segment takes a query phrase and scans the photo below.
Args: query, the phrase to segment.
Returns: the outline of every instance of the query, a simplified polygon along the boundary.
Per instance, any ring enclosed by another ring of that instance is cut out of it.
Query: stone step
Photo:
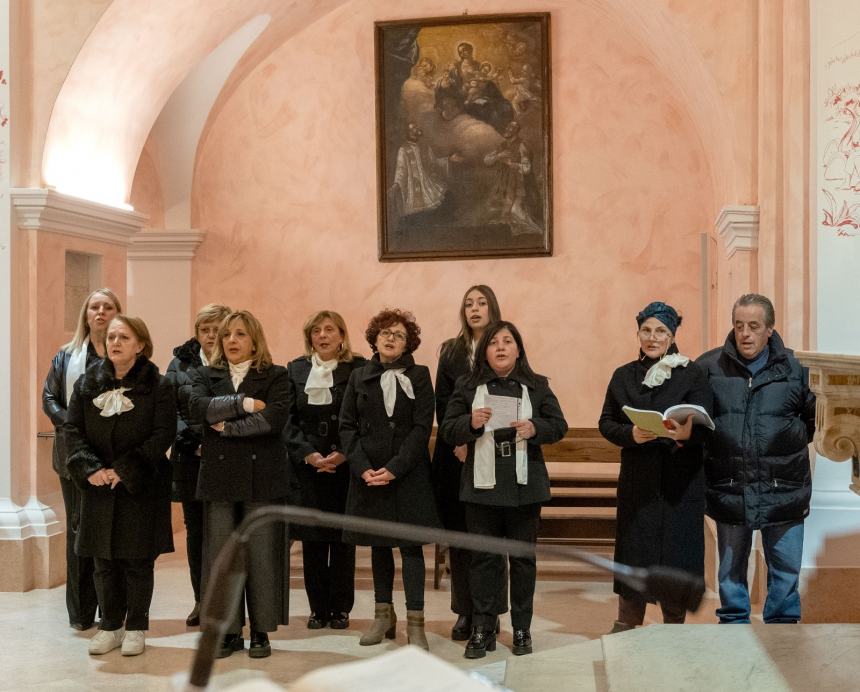
[[[561,486],[555,485],[551,487],[551,495],[553,499],[606,498],[615,500],[617,497],[617,487],[591,486]]]
[[[620,470],[620,463],[586,462],[567,462],[551,461],[546,464],[551,484],[564,483],[617,483]]]
[[[567,520],[578,519],[601,520],[615,520],[617,511],[616,506],[561,506],[551,505],[542,507],[541,514],[541,520]]]

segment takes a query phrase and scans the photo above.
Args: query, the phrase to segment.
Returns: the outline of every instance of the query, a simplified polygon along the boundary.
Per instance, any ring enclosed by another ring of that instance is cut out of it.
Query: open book
[[[623,406],[622,410],[632,422],[640,428],[654,433],[659,437],[669,437],[666,430],[665,421],[670,419],[683,424],[689,415],[693,414],[693,423],[704,425],[712,430],[716,427],[714,422],[703,407],[691,404],[680,404],[668,408],[665,412],[661,413],[657,411],[636,409],[628,406]]]

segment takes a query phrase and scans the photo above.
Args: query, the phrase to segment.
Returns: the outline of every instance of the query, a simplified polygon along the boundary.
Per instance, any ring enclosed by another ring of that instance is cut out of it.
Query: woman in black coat
[[[339,433],[339,413],[350,374],[367,363],[364,358],[352,352],[345,322],[337,312],[324,310],[310,316],[303,328],[305,355],[294,360],[288,365],[290,415],[286,433],[287,448],[299,482],[302,506],[340,514],[344,514],[349,483],[349,471]],[[308,629],[319,629],[329,625],[334,629],[347,629],[354,600],[355,546],[342,541],[342,530],[319,527],[305,527],[296,525],[293,533],[302,539],[304,581],[311,612],[307,625]]]
[[[500,309],[495,294],[488,285],[476,285],[469,288],[464,295],[459,310],[461,329],[457,336],[444,342],[441,348],[435,386],[437,425],[442,426],[448,403],[458,378],[470,372],[474,358],[474,348],[488,325],[501,319]],[[448,530],[465,531],[466,525],[463,505],[459,498],[461,470],[467,454],[466,444],[455,447],[446,442],[437,434],[431,467],[438,509],[443,526]],[[448,551],[451,580],[451,610],[459,616],[450,634],[454,641],[464,641],[469,638],[472,626],[472,601],[469,582],[470,551],[450,546]],[[499,613],[507,610],[507,593],[500,593]]]
[[[79,555],[95,559],[95,579],[102,616],[98,632],[89,643],[89,654],[103,654],[121,646],[123,656],[143,653],[154,583],[154,560],[159,554],[173,551],[169,496],[170,469],[166,454],[176,432],[174,390],[150,360],[153,345],[146,326],[139,318],[117,315],[107,329],[107,358],[92,364],[76,384],[63,430],[67,442],[69,475],[82,490],[81,519],[76,548]]]
[[[110,289],[102,288],[91,292],[82,304],[74,336],[54,357],[44,385],[42,398],[43,410],[49,417],[56,431],[52,453],[53,468],[59,476],[66,516],[66,605],[71,628],[85,630],[92,626],[96,617],[97,597],[93,574],[94,566],[92,558],[78,556],[75,552],[75,544],[79,525],[81,494],[67,471],[67,454],[62,432],[75,382],[83,375],[87,367],[105,356],[105,337],[108,324],[122,310],[119,300]]]
[[[193,417],[203,423],[202,455],[196,497],[204,502],[204,557],[203,584],[205,592],[214,560],[232,533],[247,515],[265,506],[284,504],[291,493],[293,480],[283,439],[283,433],[288,414],[288,379],[285,367],[274,365],[259,321],[249,311],[237,311],[227,316],[221,324],[211,364],[193,371],[190,405]],[[267,632],[276,631],[279,624],[288,624],[289,570],[289,553],[286,535],[282,524],[273,521],[254,532],[246,544],[247,572],[244,595],[218,653],[222,658],[245,648],[242,633],[246,601],[250,623],[251,636],[249,657],[260,658],[272,655]]]
[[[541,504],[550,500],[550,484],[540,445],[553,443],[563,438],[567,431],[567,423],[546,378],[534,373],[528,363],[522,339],[516,327],[509,322],[498,321],[486,329],[475,351],[475,365],[471,375],[460,378],[439,433],[451,445],[469,445],[461,480],[460,498],[465,504],[466,522],[470,533],[536,542]],[[499,592],[504,588],[504,556],[486,553],[473,553],[470,570],[470,584],[473,602],[473,629],[465,651],[466,658],[481,658],[496,647],[495,625]],[[512,653],[519,655],[532,653],[530,629],[536,580],[536,561],[534,556],[526,558],[510,556],[510,592],[513,641]],[[507,406],[515,411],[505,418],[493,420],[493,401],[490,397],[514,399]]]
[[[174,357],[167,369],[165,376],[175,389],[177,397],[177,435],[171,447],[170,459],[173,471],[171,501],[181,502],[186,533],[187,557],[195,604],[186,619],[186,626],[199,626],[199,608],[201,597],[201,583],[203,540],[203,503],[195,498],[199,471],[202,436],[202,425],[192,420],[188,399],[190,394],[192,371],[209,363],[213,355],[220,323],[231,311],[227,306],[208,304],[199,311],[195,319],[195,336],[174,349]]]
[[[399,310],[384,310],[371,319],[365,335],[375,355],[366,366],[354,371],[350,377],[341,411],[340,435],[351,472],[346,513],[356,516],[439,528],[430,476],[429,439],[433,422],[434,396],[428,368],[415,364],[412,353],[420,343],[420,330],[411,313]],[[384,537],[344,531],[344,541],[373,547],[371,552],[375,602],[375,618],[370,630],[361,637],[360,645],[379,644],[383,638],[394,639],[396,620],[392,598],[394,575],[393,546],[400,548],[407,612],[407,636],[409,643],[428,650],[424,627],[424,592],[425,566],[422,546]]]
[[[621,468],[618,485],[618,503],[615,554],[616,561],[636,567],[666,566],[681,569],[701,577],[704,571],[704,489],[702,459],[702,442],[708,431],[704,425],[693,425],[690,416],[683,424],[667,420],[666,437],[659,437],[634,425],[622,410],[622,406],[662,412],[670,406],[684,403],[698,405],[711,414],[712,394],[703,370],[678,352],[674,335],[682,319],[670,305],[654,301],[637,315],[639,358],[615,370],[609,385],[599,423],[600,432],[609,441],[621,447]],[[612,631],[623,631],[642,624],[648,599],[616,579],[614,589],[619,596],[619,615]],[[664,623],[684,623],[685,610],[662,605]]]

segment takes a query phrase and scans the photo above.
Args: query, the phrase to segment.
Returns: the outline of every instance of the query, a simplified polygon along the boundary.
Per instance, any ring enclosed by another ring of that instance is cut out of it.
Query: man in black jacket
[[[750,623],[750,601],[747,580],[747,566],[754,530],[760,530],[768,572],[768,592],[762,615],[765,623],[796,623],[801,617],[798,583],[802,554],[804,518],[809,514],[811,479],[808,445],[814,433],[815,399],[808,386],[808,374],[774,330],[775,316],[771,300],[757,293],[740,296],[733,308],[733,329],[722,347],[707,352],[697,361],[707,373],[714,395],[714,418],[717,428],[705,447],[707,514],[716,521],[718,535],[720,608],[716,611],[721,623]]]

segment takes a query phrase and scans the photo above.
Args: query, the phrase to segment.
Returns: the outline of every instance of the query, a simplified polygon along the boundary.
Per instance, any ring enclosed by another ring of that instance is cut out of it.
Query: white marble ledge
[[[853,374],[860,374],[860,355],[839,354],[805,351],[795,351],[795,355],[805,367],[820,369],[830,371],[836,371]]]
[[[860,644],[860,624],[766,625],[758,623],[751,625],[654,625],[602,638],[608,688],[613,691],[654,690],[673,691],[706,689],[710,692],[726,691],[745,692],[804,690],[846,690],[858,688],[856,654]]]

